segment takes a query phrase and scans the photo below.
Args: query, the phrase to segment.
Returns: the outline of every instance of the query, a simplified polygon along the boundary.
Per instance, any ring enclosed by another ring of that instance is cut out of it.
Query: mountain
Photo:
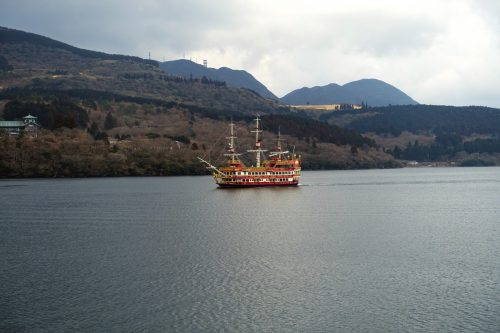
[[[281,98],[282,102],[290,105],[323,104],[360,104],[364,103],[373,106],[402,105],[418,104],[416,101],[397,88],[380,80],[374,79],[364,79],[348,83],[342,86],[333,83],[325,86],[318,86],[310,88],[305,87],[291,92]]]
[[[274,112],[281,107],[276,102],[262,97],[250,90],[230,87],[220,82],[196,79],[190,80],[169,75],[160,69],[157,61],[144,59],[132,56],[111,54],[83,49],[40,35],[8,28],[0,27],[0,87],[4,89],[13,88],[24,88],[38,90],[74,90],[97,91],[137,98],[155,99],[185,107],[203,109],[207,113],[223,115],[227,114],[244,113],[249,114]]]
[[[23,44],[33,46],[64,50],[78,56],[85,58],[89,58],[105,60],[119,60],[128,61],[158,66],[158,61],[144,59],[134,56],[130,56],[113,54],[109,54],[102,52],[94,51],[78,48],[62,42],[51,39],[50,38],[32,33],[21,31],[0,26],[0,44],[14,44],[21,45]]]
[[[249,73],[243,70],[235,70],[225,67],[217,69],[213,68],[209,68],[188,60],[182,60],[167,61],[160,64],[160,68],[170,75],[174,75],[181,76],[187,79],[194,78],[200,79],[205,76],[208,79],[226,82],[228,86],[239,88],[244,88],[252,90],[264,97],[273,99],[277,99],[277,97]]]
[[[203,174],[208,172],[196,157],[221,157],[227,148],[224,138],[227,134],[229,118],[235,122],[240,152],[253,147],[252,122],[256,114],[261,114],[263,121],[262,140],[270,150],[280,129],[283,144],[302,154],[304,169],[392,167],[399,165],[393,157],[378,149],[371,140],[367,140],[354,131],[301,117],[272,99],[265,98],[252,90],[236,88],[215,79],[182,78],[178,75],[171,75],[160,69],[157,62],[123,55],[114,55],[82,49],[35,34],[0,27],[0,119],[15,120],[30,114],[37,117],[41,128],[35,141],[29,136],[12,137],[0,128],[0,177],[50,177]],[[235,75],[242,82],[255,79],[246,72],[222,68],[214,72]],[[181,61],[191,70],[200,69],[205,73],[206,68]]]

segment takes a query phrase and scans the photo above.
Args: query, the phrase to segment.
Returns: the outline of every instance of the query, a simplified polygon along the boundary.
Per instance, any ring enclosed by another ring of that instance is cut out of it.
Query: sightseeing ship
[[[234,123],[230,122],[230,133],[227,153],[223,155],[228,158],[226,165],[218,167],[199,157],[197,158],[208,166],[212,171],[212,175],[216,183],[220,187],[245,187],[268,186],[298,186],[301,173],[301,165],[300,156],[283,150],[281,146],[281,138],[279,133],[278,136],[276,151],[271,152],[267,160],[264,155],[267,150],[262,149],[261,143],[259,135],[262,131],[259,127],[260,119],[257,114],[256,120],[256,126],[252,133],[255,133],[255,148],[246,152],[255,153],[255,166],[246,166],[239,158],[240,154],[236,152],[235,146]],[[262,155],[264,157],[261,161]]]

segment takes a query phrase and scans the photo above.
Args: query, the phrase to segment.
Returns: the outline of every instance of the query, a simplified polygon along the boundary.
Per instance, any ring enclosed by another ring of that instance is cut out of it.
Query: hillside
[[[13,87],[60,90],[83,89],[111,92],[127,96],[138,96],[178,102],[189,105],[209,107],[215,110],[242,110],[249,113],[261,112],[266,113],[271,112],[280,107],[275,103],[264,99],[247,90],[232,88],[210,80],[186,80],[168,75],[158,68],[158,63],[134,57],[114,55],[79,49],[38,35],[2,28],[0,32],[1,49],[0,55],[13,70],[0,72],[0,85],[3,89]]]
[[[305,87],[291,92],[281,98],[282,102],[290,105],[323,104],[367,104],[371,106],[404,105],[417,104],[413,99],[397,88],[382,81],[374,79],[365,79],[348,83],[342,86],[334,83],[324,86],[318,86],[310,88]]]
[[[324,113],[318,118],[324,121],[352,129],[361,133],[373,139],[389,153],[397,158],[425,162],[452,162],[456,164],[476,165],[500,164],[500,109],[476,106],[459,107],[431,105],[408,105],[404,106],[376,107],[359,110],[340,111]]]
[[[371,141],[350,130],[346,131],[338,127],[294,116],[289,109],[261,96],[250,90],[231,87],[219,81],[210,79],[187,79],[167,74],[154,64],[139,58],[107,54],[78,49],[45,37],[2,28],[0,51],[0,118],[8,120],[18,119],[30,113],[38,117],[43,127],[37,139],[24,136],[10,137],[0,132],[0,177],[42,177],[201,174],[207,172],[195,157],[202,155],[213,160],[224,152],[229,118],[236,122],[242,151],[252,146],[250,123],[257,112],[262,116],[281,115],[282,129],[287,145],[302,154],[304,168],[352,168],[393,167],[398,165],[393,157],[377,149]],[[277,129],[270,117],[268,128],[265,119],[263,138],[270,148],[275,141]]]
[[[160,63],[160,68],[170,75],[180,76],[186,79],[196,78],[201,79],[204,77],[212,80],[224,82],[230,87],[243,88],[249,89],[258,93],[263,97],[274,99],[278,98],[260,82],[254,78],[251,74],[243,70],[235,70],[225,67],[217,69],[213,68],[207,68],[189,60],[182,60],[168,61]]]
[[[87,50],[75,47],[43,36],[32,33],[21,31],[0,26],[0,43],[4,44],[20,44],[51,48],[55,49],[64,50],[84,58],[107,60],[121,60],[147,64],[154,66],[158,66],[157,62],[153,60],[148,60],[133,56],[119,55]]]

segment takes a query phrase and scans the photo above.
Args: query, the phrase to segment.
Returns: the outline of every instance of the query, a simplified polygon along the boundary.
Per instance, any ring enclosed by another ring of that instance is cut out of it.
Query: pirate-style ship
[[[246,152],[255,153],[255,166],[245,166],[243,162],[239,159],[240,154],[236,152],[235,145],[234,124],[230,122],[230,136],[226,138],[229,140],[228,151],[224,156],[228,157],[227,164],[223,166],[217,167],[198,156],[199,160],[208,165],[208,168],[212,170],[212,175],[217,185],[221,187],[245,187],[268,186],[298,186],[301,173],[301,165],[300,156],[283,150],[281,146],[281,139],[279,133],[276,151],[270,153],[267,160],[264,154],[267,150],[262,149],[261,142],[258,135],[263,131],[259,127],[260,119],[257,114],[255,129],[251,132],[255,133],[255,148]],[[265,157],[261,161],[261,156]]]

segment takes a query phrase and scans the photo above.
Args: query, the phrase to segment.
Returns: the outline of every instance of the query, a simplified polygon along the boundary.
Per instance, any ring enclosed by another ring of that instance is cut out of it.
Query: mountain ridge
[[[160,63],[160,68],[168,74],[181,76],[187,79],[195,78],[200,79],[203,77],[214,80],[226,82],[227,85],[238,88],[244,88],[252,90],[256,92],[265,98],[278,99],[274,94],[251,74],[244,70],[236,70],[228,67],[214,68],[205,67],[190,60],[179,59],[177,60],[167,61]]]
[[[373,79],[363,79],[347,83],[343,85],[332,83],[323,86],[305,87],[295,90],[287,94],[280,99],[284,103],[294,105],[317,104],[367,104],[371,106],[406,105],[418,104],[416,101],[399,89],[381,80]]]
[[[111,54],[84,49],[37,34],[0,26],[0,42],[8,44],[26,43],[65,50],[76,55],[89,59],[122,60],[145,64],[160,68],[167,73],[183,77],[187,79],[192,78],[200,79],[204,76],[208,79],[225,82],[228,86],[248,89],[257,93],[263,97],[278,100],[278,97],[250,73],[244,70],[236,70],[228,67],[214,68],[209,68],[191,61],[183,59],[161,62],[128,55]],[[358,104],[365,103],[372,106],[379,106],[403,104],[419,104],[397,88],[380,80],[372,79],[364,79],[341,85],[334,83],[323,86],[305,87],[297,89],[279,99],[286,104],[340,104]]]
[[[154,60],[145,59],[135,56],[116,54],[111,54],[103,52],[84,49],[76,47],[71,45],[42,35],[9,28],[0,26],[0,43],[13,44],[27,43],[49,47],[63,49],[82,57],[107,60],[125,60],[152,65],[156,67],[158,66],[158,62]]]

